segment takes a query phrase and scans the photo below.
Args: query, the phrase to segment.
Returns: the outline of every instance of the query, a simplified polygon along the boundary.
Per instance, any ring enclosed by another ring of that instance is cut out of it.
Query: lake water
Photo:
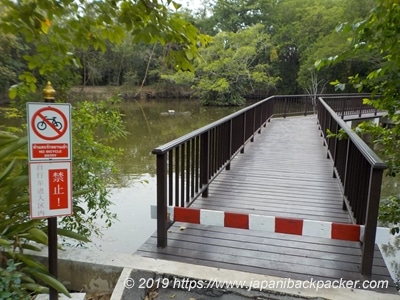
[[[111,199],[114,204],[110,209],[117,214],[118,219],[111,228],[107,228],[102,222],[98,224],[103,228],[103,237],[92,237],[92,242],[87,247],[100,250],[121,253],[133,253],[156,231],[156,220],[150,219],[150,206],[156,204],[156,180],[155,176],[156,168],[156,157],[151,152],[154,148],[232,113],[241,108],[234,107],[203,107],[196,101],[186,101],[171,100],[165,101],[130,102],[121,104],[121,111],[124,115],[126,129],[129,133],[126,139],[122,139],[114,145],[125,149],[125,154],[119,164],[124,180],[125,187],[111,189],[112,195]]]
[[[125,116],[126,126],[129,133],[128,138],[121,141],[116,145],[125,149],[126,154],[120,163],[120,167],[125,179],[126,186],[122,188],[112,188],[113,211],[117,213],[118,219],[111,228],[103,228],[103,237],[93,237],[93,242],[87,247],[105,251],[124,253],[133,253],[156,231],[156,220],[150,219],[150,206],[156,204],[155,156],[150,152],[156,147],[236,111],[239,108],[227,108],[201,107],[198,102],[184,101],[170,101],[162,102],[123,103],[121,108]],[[391,237],[390,244],[379,245],[389,267],[393,278],[399,277],[400,271],[400,239]],[[386,196],[393,193],[400,193],[400,189],[395,179],[385,178],[381,195]],[[175,114],[167,114],[170,110],[175,110]]]

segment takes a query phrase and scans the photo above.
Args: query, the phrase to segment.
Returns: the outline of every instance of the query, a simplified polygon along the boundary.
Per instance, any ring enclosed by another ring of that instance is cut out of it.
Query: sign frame
[[[72,161],[58,161],[54,162],[29,162],[30,198],[30,215],[31,219],[39,219],[72,215],[73,210],[72,195]],[[59,171],[58,179],[50,178],[50,175],[53,175]]]
[[[28,138],[28,158],[30,162],[35,161],[49,161],[72,160],[72,155],[71,116],[71,105],[68,103],[55,103],[27,102]]]

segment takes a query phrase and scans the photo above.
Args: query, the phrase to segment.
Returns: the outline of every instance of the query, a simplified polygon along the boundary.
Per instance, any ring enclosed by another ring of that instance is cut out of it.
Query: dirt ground
[[[111,294],[109,293],[102,293],[100,294],[86,294],[86,295],[85,299],[88,300],[107,300],[111,299]]]

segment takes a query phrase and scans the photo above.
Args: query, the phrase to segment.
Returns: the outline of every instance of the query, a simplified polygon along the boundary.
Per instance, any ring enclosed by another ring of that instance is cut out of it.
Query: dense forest
[[[195,12],[185,9],[170,1],[164,17],[179,16],[184,22],[174,24],[178,27],[200,35],[195,55],[190,51],[184,51],[186,62],[180,63],[181,59],[174,50],[182,48],[180,41],[164,39],[152,39],[150,31],[158,28],[136,27],[129,23],[129,11],[120,14],[100,15],[113,7],[96,6],[84,1],[77,7],[65,10],[57,14],[57,9],[51,19],[38,8],[27,7],[22,11],[11,5],[12,1],[2,1],[0,8],[4,13],[0,34],[0,94],[4,100],[9,95],[13,97],[20,94],[24,87],[33,90],[32,84],[42,88],[47,80],[51,80],[58,91],[66,91],[73,86],[121,86],[121,93],[129,91],[132,96],[140,86],[152,86],[160,97],[187,96],[198,97],[207,105],[242,105],[248,97],[263,98],[272,94],[294,94],[332,92],[334,88],[327,83],[333,80],[346,78],[351,74],[367,74],[374,66],[374,62],[360,55],[346,59],[330,68],[325,68],[317,72],[314,66],[316,60],[341,53],[349,47],[346,34],[338,33],[341,24],[358,22],[366,17],[374,4],[375,0],[257,0],[219,0],[209,2]],[[28,29],[29,25],[40,29],[40,34]],[[194,24],[193,29],[186,24]]]
[[[200,99],[204,105],[243,105],[248,97],[263,98],[271,94],[287,94],[332,92],[336,90],[366,92],[380,96],[364,101],[386,111],[393,122],[391,126],[383,127],[364,123],[356,129],[358,133],[370,135],[376,149],[388,165],[386,175],[394,177],[400,175],[400,116],[398,112],[400,89],[400,6],[397,0],[211,0],[197,11],[186,10],[172,0],[104,0],[100,1],[78,0],[1,0],[0,5],[0,100],[10,101],[9,105],[0,107],[0,119],[25,119],[25,102],[42,100],[41,91],[49,80],[57,91],[57,101],[68,101],[67,94],[72,87],[102,86],[111,87],[119,93],[135,95],[144,87],[150,87],[157,92],[156,96],[170,97],[184,95]],[[48,243],[46,224],[43,219],[29,219],[29,188],[26,128],[20,123],[16,126],[1,123],[0,128],[0,285],[0,299],[29,299],[36,293],[48,292],[47,285],[68,296],[66,288],[52,277],[45,266],[22,251],[28,250],[40,250],[33,242],[44,245]],[[58,235],[84,242],[93,234],[100,233],[94,221],[101,217],[109,227],[117,217],[111,212],[108,186],[113,183],[111,174],[116,173],[115,159],[124,153],[112,146],[115,139],[125,138],[124,122],[116,104],[120,97],[95,101],[77,101],[73,107],[72,121],[80,126],[73,126],[72,141],[74,147],[73,188],[74,214],[60,219]],[[400,195],[392,195],[380,202],[380,221],[392,228],[392,233],[400,232]]]

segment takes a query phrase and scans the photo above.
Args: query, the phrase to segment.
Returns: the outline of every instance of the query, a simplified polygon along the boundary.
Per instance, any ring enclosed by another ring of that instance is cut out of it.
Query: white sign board
[[[72,160],[71,147],[71,105],[62,103],[62,104],[32,102],[27,104],[28,128],[28,152],[29,161],[41,161],[64,160]]]
[[[29,162],[29,169],[30,191],[30,213],[32,219],[39,218],[45,218],[59,216],[72,215],[72,178],[71,161],[66,162]]]

